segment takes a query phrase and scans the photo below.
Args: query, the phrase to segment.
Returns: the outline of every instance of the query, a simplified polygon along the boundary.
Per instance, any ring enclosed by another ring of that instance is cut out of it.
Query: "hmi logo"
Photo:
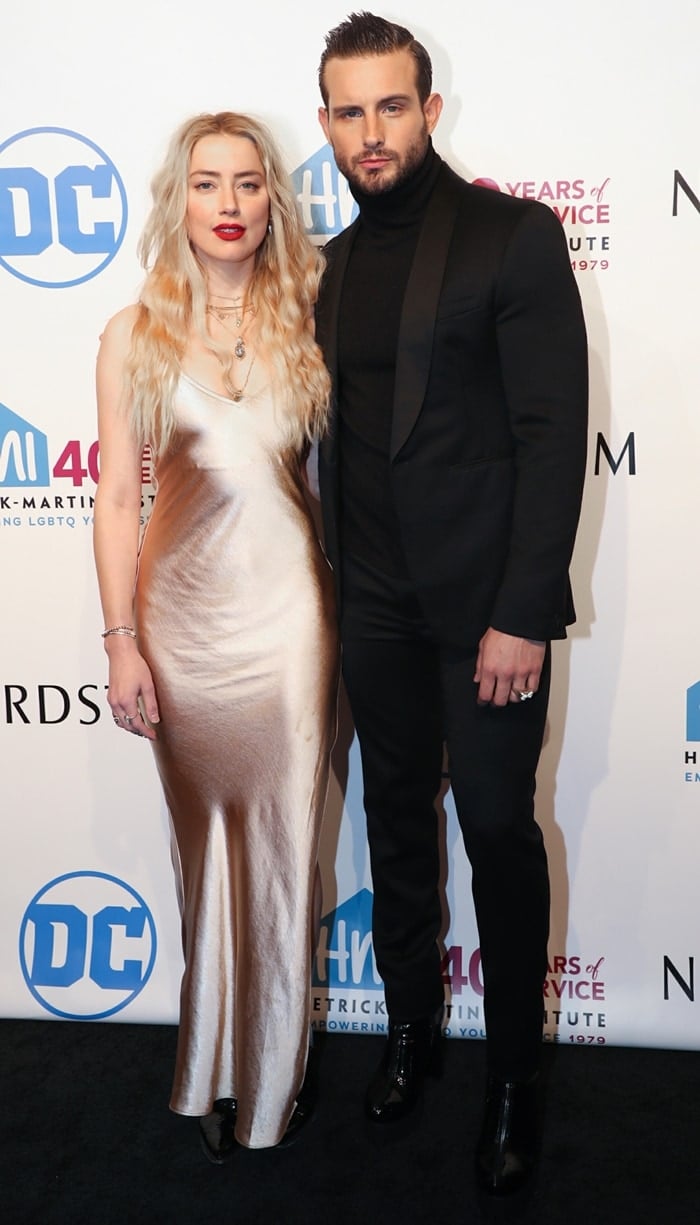
[[[28,989],[41,1006],[54,1015],[71,1019],[101,1019],[122,1010],[140,993],[151,975],[155,962],[157,945],[155,924],[150,910],[141,896],[127,883],[101,872],[85,871],[65,874],[51,881],[39,890],[26,909],[20,929],[20,963]]]
[[[300,207],[304,226],[311,240],[318,245],[324,245],[329,239],[343,230],[354,220],[358,210],[345,178],[337,169],[330,145],[326,144],[292,173],[292,181]]]
[[[28,129],[13,136],[0,145],[0,265],[15,276],[31,284],[62,289],[80,283],[98,274],[113,259],[124,237],[127,220],[127,197],[121,178],[108,156],[91,140],[67,129],[49,127]]]
[[[691,742],[700,741],[700,680],[687,689],[686,694],[686,741]]]
[[[0,402],[0,488],[47,487],[50,482],[47,436]]]
[[[375,991],[382,989],[382,981],[377,971],[372,942],[372,895],[368,889],[363,889],[322,918],[312,980],[314,986],[334,988],[358,988]]]

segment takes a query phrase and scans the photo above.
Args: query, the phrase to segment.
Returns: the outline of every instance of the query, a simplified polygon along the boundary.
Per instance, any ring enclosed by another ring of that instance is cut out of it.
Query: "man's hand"
[[[489,627],[480,641],[474,680],[479,686],[477,701],[481,704],[504,706],[509,702],[521,702],[523,693],[533,695],[538,689],[545,653],[546,643],[513,636]]]

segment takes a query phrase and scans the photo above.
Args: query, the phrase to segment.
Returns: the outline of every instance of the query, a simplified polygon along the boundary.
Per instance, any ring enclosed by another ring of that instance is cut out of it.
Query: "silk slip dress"
[[[139,647],[152,669],[161,715],[154,752],[173,828],[173,854],[183,930],[184,959],[178,1043],[171,1108],[182,1115],[205,1115],[218,1097],[238,1099],[237,1140],[248,1147],[274,1146],[283,1135],[304,1076],[308,1047],[311,962],[315,940],[317,851],[336,716],[338,652],[332,578],[306,504],[296,459],[287,452],[272,396],[266,389],[237,403],[181,375],[176,397],[177,434],[156,468],[157,495],[140,551],[136,598]]]

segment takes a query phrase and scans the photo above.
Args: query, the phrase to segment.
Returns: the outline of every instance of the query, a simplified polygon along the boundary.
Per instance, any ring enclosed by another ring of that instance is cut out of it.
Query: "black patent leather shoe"
[[[491,1195],[508,1195],[521,1189],[529,1179],[535,1167],[538,1144],[538,1103],[539,1081],[537,1075],[527,1082],[503,1081],[489,1075],[486,1093],[483,1124],[476,1152],[476,1181],[481,1190]]]
[[[427,1074],[438,1075],[440,1067],[441,1026],[443,1011],[442,1005],[434,1016],[404,1023],[390,1023],[387,1043],[382,1059],[368,1088],[365,1100],[365,1115],[371,1122],[380,1124],[395,1123],[409,1115],[414,1109],[422,1095],[424,1079]]]
[[[283,1148],[291,1146],[297,1139],[302,1128],[306,1126],[314,1116],[317,1098],[317,1070],[313,1048],[309,1048],[306,1072],[302,1086],[298,1094],[293,1112],[284,1134],[276,1147]]]
[[[220,1166],[230,1160],[237,1145],[235,1138],[235,1129],[237,1110],[236,1099],[227,1098],[214,1100],[212,1112],[200,1118],[199,1123],[201,1146],[209,1161]]]

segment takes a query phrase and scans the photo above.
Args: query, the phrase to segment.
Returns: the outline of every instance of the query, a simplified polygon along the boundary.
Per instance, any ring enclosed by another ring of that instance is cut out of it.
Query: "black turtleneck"
[[[350,556],[363,560],[389,576],[403,576],[405,569],[389,481],[389,452],[398,334],[404,293],[425,211],[442,163],[430,144],[426,157],[410,178],[391,191],[374,196],[351,188],[360,210],[360,221],[344,278],[338,328],[338,366],[339,444],[342,507],[341,530],[343,550]]]

